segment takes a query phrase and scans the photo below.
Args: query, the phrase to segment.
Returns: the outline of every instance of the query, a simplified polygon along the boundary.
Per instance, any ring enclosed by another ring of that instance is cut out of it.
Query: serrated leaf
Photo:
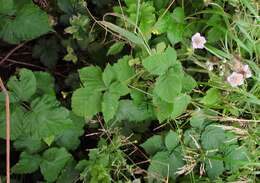
[[[147,153],[152,156],[153,155],[158,152],[162,150],[164,147],[163,139],[162,136],[158,135],[155,135],[153,136],[148,139],[142,144],[140,145],[146,152]]]
[[[187,74],[184,74],[183,78],[182,79],[182,92],[186,93],[184,92],[187,92],[188,93],[192,91],[197,85],[196,80],[195,82],[194,78]]]
[[[151,106],[147,105],[140,105],[138,106],[133,103],[133,101],[129,100],[120,100],[118,110],[116,114],[116,119],[117,121],[121,121],[125,120],[131,122],[142,122],[142,121],[154,119],[153,111],[152,110]]]
[[[39,151],[44,147],[44,143],[43,143],[41,138],[33,136],[28,136],[26,137],[21,137],[16,140],[15,139],[14,146],[17,150],[23,151],[21,150],[23,150],[29,153],[34,154],[32,153],[37,153]]]
[[[119,103],[119,99],[118,95],[114,94],[115,93],[106,92],[105,94],[104,92],[102,103],[102,111],[104,118],[105,122],[107,122],[112,119],[113,119],[114,116],[117,111]]]
[[[10,78],[7,84],[8,88],[21,100],[23,101],[27,101],[35,94],[36,90],[36,79],[32,71],[31,71],[27,69],[21,69],[19,73],[19,77],[13,76]]]
[[[85,122],[84,118],[79,117],[74,114],[72,113],[74,112],[70,112],[70,119],[71,119],[73,123],[73,127],[64,131],[58,138],[55,142],[58,146],[63,147],[64,147],[68,150],[74,150],[79,146],[80,142],[80,141],[79,137],[83,135],[84,134],[84,130]]]
[[[101,111],[101,105],[102,93],[100,92],[93,91],[92,88],[80,88],[75,91],[72,96],[72,109],[73,111],[76,115],[88,118],[92,118],[95,114]]]
[[[72,158],[71,154],[69,154],[65,148],[50,148],[44,152],[42,158],[43,160],[40,166],[40,168],[41,172],[44,177],[45,180],[49,182],[54,182],[58,177],[58,176],[65,166],[69,160],[73,159]]]
[[[242,146],[240,147],[236,145],[233,145],[229,147],[225,153],[225,155],[224,160],[226,169],[231,170],[233,172],[234,172],[238,171],[241,167],[243,165],[249,161],[248,157],[248,153],[246,147]]]
[[[68,14],[73,14],[74,10],[75,12],[73,5],[75,4],[75,0],[57,0],[57,4],[60,9],[64,12]]]
[[[116,73],[114,71],[113,67],[109,64],[107,64],[106,68],[104,70],[102,75],[103,81],[107,88],[108,86],[109,88],[109,86],[112,82],[116,80]]]
[[[177,133],[173,131],[169,131],[166,136],[165,139],[165,146],[167,147],[168,151],[171,151],[175,149],[173,148],[176,148],[179,143],[179,137]]]
[[[117,42],[113,44],[109,49],[107,53],[107,55],[115,55],[121,52],[123,49],[125,45],[125,43],[123,42]]]
[[[37,72],[34,72],[35,77],[36,79],[36,81],[37,85],[36,83],[37,88],[36,92],[38,95],[42,95],[46,94],[50,95],[55,96],[55,92],[54,87],[55,89],[54,83],[54,79],[49,73],[45,72],[40,72],[41,71]]]
[[[36,58],[40,58],[41,63],[47,67],[51,69],[53,69],[55,66],[57,62],[59,57],[58,58],[58,53],[60,49],[56,39],[53,37],[54,38],[46,39],[42,39],[34,46],[33,51],[33,57]]]
[[[53,142],[54,142],[55,138],[54,134],[53,136],[52,134],[51,136],[43,138],[43,141],[50,147]]]
[[[177,117],[184,113],[191,100],[191,97],[190,96],[185,94],[182,94],[178,96],[174,99],[173,106],[173,111],[171,115],[171,118],[175,119]]]
[[[131,57],[127,56],[124,57],[120,59],[119,59],[117,63],[113,65],[113,67],[117,77],[117,80],[122,82],[126,83],[128,82],[126,81],[131,82],[127,80],[131,79],[130,78],[134,76],[135,73],[134,68],[130,67],[128,61],[129,63],[129,61]]]
[[[184,166],[184,161],[183,163],[182,157],[179,152],[174,152],[171,154],[170,154],[167,152],[162,151],[157,153],[153,157],[151,161],[151,163],[148,169],[148,182],[151,183],[159,179],[171,178],[169,179],[174,180],[179,176],[175,173],[179,170],[178,169]]]
[[[182,85],[181,80],[179,73],[176,73],[174,69],[172,68],[162,75],[157,79],[155,84],[154,93],[158,95],[160,98],[166,102],[171,103],[173,103],[175,99],[180,93],[182,89]]]
[[[219,90],[215,88],[210,88],[206,93],[206,94],[203,98],[201,102],[205,105],[208,106],[214,106],[218,105],[221,101],[221,94]]]
[[[114,82],[110,85],[109,90],[109,92],[119,96],[123,96],[128,94],[130,91],[126,84],[122,83],[124,82],[117,81],[115,82]]]
[[[56,101],[55,97],[47,95],[44,95],[44,96],[40,98],[36,98],[36,99],[32,101],[31,106],[32,110],[26,114],[24,121],[24,127],[23,131],[26,135],[39,137],[39,138],[43,139],[52,136],[52,135],[56,137],[57,136],[63,133],[65,130],[73,127],[72,121],[69,118],[69,111],[65,108],[60,106],[58,102]]]
[[[79,70],[79,73],[80,79],[83,83],[85,87],[86,85],[90,90],[90,88],[94,91],[102,91],[106,89],[106,88],[103,82],[102,77],[102,70],[97,66],[89,66],[91,67],[86,67]]]
[[[212,159],[207,159],[205,165],[206,163],[206,172],[210,179],[212,180],[216,180],[216,178],[222,174],[225,170],[223,161],[222,160]]]
[[[201,148],[200,147],[200,145],[198,145],[199,143],[200,138],[200,134],[196,132],[194,128],[192,128],[187,130],[186,130],[184,134],[184,144],[189,147],[195,149]]]
[[[154,6],[155,6],[157,10],[159,10],[166,7],[166,5],[171,1],[169,0],[153,0]]]
[[[23,136],[23,124],[24,116],[25,112],[23,111],[21,107],[17,106],[11,110],[10,121],[11,121],[10,125],[11,135],[10,133],[11,139],[11,140],[15,140],[19,138],[22,134]],[[0,115],[0,137],[4,139],[6,138],[6,119],[5,115]]]
[[[167,37],[171,43],[173,45],[174,45],[182,41],[183,40],[183,36],[185,29],[184,25],[182,24],[177,23],[173,23],[168,29],[167,33]]]
[[[164,53],[157,53],[148,57],[145,59],[144,59],[142,63],[146,70],[148,70],[151,74],[160,75],[164,74],[170,67],[178,63],[177,60],[176,62],[177,56],[176,51],[172,48],[168,47]]]
[[[190,122],[191,126],[195,128],[202,129],[206,118],[205,115],[202,110],[198,110],[193,113],[191,119],[190,117]]]
[[[170,103],[164,101],[158,97],[157,96],[153,96],[153,100],[154,110],[157,117],[160,122],[162,122],[167,119],[170,118],[171,115],[173,111],[173,105],[174,104]]]
[[[22,152],[19,159],[18,163],[17,163],[11,168],[12,173],[19,174],[29,174],[35,172],[39,167],[42,160],[40,156],[36,154],[37,155],[32,155],[25,152]]]
[[[176,7],[173,11],[172,16],[173,20],[178,23],[184,23],[185,15],[184,9],[181,7]]]
[[[209,125],[209,127],[208,125],[203,133],[202,132],[201,139],[201,143],[204,149],[207,150],[218,149],[223,142],[224,142],[225,138],[225,134],[223,129],[219,127],[213,125]]]
[[[44,34],[48,33],[51,29],[49,22],[48,15],[38,7],[31,2],[31,3],[23,5],[21,9],[18,9],[17,13],[15,14],[15,18],[6,19],[5,24],[0,32],[0,37],[5,41],[14,44],[16,44],[22,41],[25,41],[34,39]]]
[[[170,23],[172,23],[172,18],[170,13],[168,11],[164,16],[160,17],[159,18],[155,24],[153,28],[153,33],[157,34],[161,34],[167,32],[167,31],[169,27]]]
[[[76,161],[74,160],[70,160],[63,169],[58,179],[57,179],[56,183],[71,183],[78,179],[79,175],[79,170],[78,172],[75,168],[76,164]]]
[[[138,105],[143,103],[145,100],[145,94],[137,90],[133,89],[132,89],[130,93],[131,97],[133,100],[134,104]]]
[[[1,3],[0,10],[0,14],[3,15],[11,15],[14,11],[14,4],[13,0],[0,0],[0,5]]]

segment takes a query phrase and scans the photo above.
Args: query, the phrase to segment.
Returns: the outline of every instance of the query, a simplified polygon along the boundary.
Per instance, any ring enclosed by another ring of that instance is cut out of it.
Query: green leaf
[[[163,16],[159,17],[159,18],[155,24],[153,28],[153,33],[157,34],[161,34],[167,32],[168,29],[170,24],[172,23],[172,18],[170,13],[168,12]]]
[[[123,83],[119,81],[116,81],[112,83],[109,88],[109,92],[114,94],[118,96],[122,96],[127,95],[130,91],[126,84]]]
[[[19,73],[19,77],[13,76],[10,78],[7,84],[9,90],[13,91],[13,92],[19,99],[23,101],[27,101],[35,94],[36,90],[36,79],[32,71],[25,69],[21,69]]]
[[[173,45],[174,45],[182,41],[183,40],[183,36],[185,29],[184,25],[182,24],[177,23],[173,23],[168,29],[167,33],[167,37],[171,43]]]
[[[157,53],[148,57],[145,59],[144,59],[142,63],[145,69],[149,71],[151,74],[160,75],[164,74],[169,68],[175,64],[179,63],[176,61],[177,57],[176,51],[172,48],[170,47],[166,49],[167,50],[163,53]]]
[[[125,43],[123,42],[117,42],[113,44],[109,49],[107,53],[107,55],[115,55],[121,52],[123,49],[125,45]]]
[[[68,150],[74,150],[80,145],[80,141],[79,137],[83,135],[84,134],[84,130],[85,122],[84,118],[79,117],[73,114],[75,113],[71,112],[70,113],[70,119],[71,119],[73,123],[73,127],[64,131],[57,139],[55,142],[58,146],[63,147],[64,147]]]
[[[173,107],[173,111],[171,115],[171,118],[175,119],[177,117],[184,113],[191,100],[191,97],[190,96],[185,94],[182,94],[178,96],[174,99]]]
[[[164,150],[164,145],[162,136],[158,135],[155,135],[153,136],[148,139],[142,144],[140,145],[146,152],[147,153],[152,156],[153,155],[158,152],[162,150],[163,148]]]
[[[107,64],[106,68],[104,70],[102,75],[103,81],[107,88],[108,86],[109,88],[109,86],[112,82],[116,80],[116,73],[114,71],[113,67],[109,64]]]
[[[48,137],[44,137],[43,140],[49,147],[51,146],[55,139],[55,137],[56,136],[52,135]]]
[[[44,146],[44,143],[43,143],[41,138],[33,136],[29,136],[25,137],[21,137],[16,140],[15,139],[14,146],[17,150],[23,151],[21,150],[23,150],[27,152],[32,154],[35,153],[39,152]]]
[[[191,118],[190,119],[190,125],[195,128],[202,129],[206,118],[205,115],[202,110],[198,109],[200,110],[198,110],[193,113]]]
[[[76,115],[88,118],[92,118],[95,114],[101,111],[101,105],[102,93],[100,92],[93,91],[93,89],[91,88],[80,88],[73,92],[72,99],[72,109],[73,111]]]
[[[178,169],[184,166],[184,161],[183,163],[182,157],[179,152],[174,152],[171,154],[170,154],[167,152],[162,151],[157,153],[153,157],[151,161],[151,163],[148,169],[148,183],[153,183],[157,181],[160,179],[170,178],[170,180],[174,180],[176,179],[178,175],[175,173],[179,170]]]
[[[105,122],[107,122],[112,119],[113,119],[114,116],[117,111],[119,103],[119,99],[118,95],[117,95],[109,92],[105,92],[107,93],[104,93],[103,97],[102,106],[102,111],[104,118]]]
[[[57,40],[53,37],[49,39],[42,39],[34,46],[33,51],[33,55],[31,55],[35,58],[40,58],[41,63],[47,67],[51,69],[53,69],[55,66],[59,58],[58,53],[60,49],[59,44],[58,46]]]
[[[173,111],[173,104],[171,103],[166,102],[161,99],[155,95],[153,96],[153,100],[154,110],[156,115],[159,121],[162,122],[167,119],[170,118],[171,115]]]
[[[132,89],[130,93],[131,97],[133,100],[134,104],[138,105],[143,103],[144,101],[145,103],[146,98],[145,94],[137,90],[133,89]]]
[[[46,94],[50,95],[55,96],[55,90],[54,79],[49,73],[45,72],[40,72],[40,71],[38,72],[34,72],[35,77],[36,79],[36,81],[37,85],[36,83],[37,88],[36,92],[38,95],[42,95]]]
[[[10,122],[11,120],[10,126],[11,134],[11,140],[15,140],[19,138],[22,134],[23,136],[23,124],[25,113],[20,106],[15,106],[12,110],[11,108]],[[4,139],[6,138],[6,119],[5,115],[0,115],[0,137]]]
[[[223,129],[219,127],[213,125],[209,125],[209,127],[208,125],[203,133],[202,132],[201,139],[201,143],[204,149],[207,150],[218,149],[222,143],[224,143],[225,138],[225,134]]]
[[[180,23],[184,23],[185,15],[184,9],[181,7],[176,7],[173,12],[172,14],[172,18],[173,18],[175,22]]]
[[[242,146],[240,147],[236,145],[231,145],[225,154],[224,159],[226,169],[231,170],[233,172],[235,172],[239,170],[245,164],[249,162],[248,156],[248,152],[246,148],[247,147]]]
[[[59,104],[56,100],[55,97],[48,95],[44,95],[43,97],[34,99],[30,105],[31,107],[31,111],[27,113],[24,119],[24,127],[23,131],[26,135],[38,137],[42,139],[44,139],[53,136],[55,137],[63,133],[64,131],[73,127],[73,124],[69,117],[69,112],[66,108],[62,107],[61,108]]]
[[[116,114],[116,121],[121,121],[125,120],[131,122],[140,122],[148,120],[154,119],[153,111],[152,110],[151,106],[147,105],[140,105],[138,106],[134,104],[132,100],[120,100],[118,110]]]
[[[102,70],[97,66],[89,66],[91,67],[86,67],[82,69],[79,70],[80,79],[83,83],[85,87],[86,86],[94,91],[102,91],[106,89],[106,88],[103,82],[102,77]]]
[[[216,180],[216,178],[220,176],[224,171],[225,170],[223,161],[221,160],[211,159],[207,159],[205,165],[206,163],[206,172],[210,179],[212,180]]]
[[[50,148],[44,152],[42,158],[43,160],[40,166],[40,168],[42,175],[43,175],[45,180],[49,182],[54,182],[58,177],[58,176],[64,168],[68,161],[72,159],[71,153],[70,155],[65,148]]]
[[[214,106],[218,105],[221,101],[221,94],[219,90],[215,88],[210,88],[206,93],[206,94],[203,98],[201,102],[205,105],[208,106]]]
[[[79,170],[78,172],[75,168],[76,164],[76,161],[74,160],[70,160],[63,169],[58,179],[57,179],[56,183],[71,183],[78,179],[79,175]]]
[[[155,6],[157,10],[159,10],[166,7],[167,5],[170,1],[171,0],[153,0],[154,6]]]
[[[167,147],[168,151],[171,151],[178,146],[179,142],[179,137],[177,133],[171,130],[167,133],[167,134],[165,138],[165,146]]]
[[[180,74],[175,72],[175,69],[171,68],[166,73],[162,75],[157,79],[155,84],[154,93],[156,94],[163,100],[170,103],[174,102],[176,96],[177,97],[179,95],[182,89],[181,77]]]
[[[68,14],[73,14],[74,10],[73,4],[75,4],[75,0],[57,0],[57,4],[60,9],[64,12]]]
[[[134,68],[130,67],[128,61],[129,63],[129,61],[131,57],[127,56],[122,57],[124,58],[119,59],[117,63],[113,65],[113,68],[116,74],[117,78],[117,80],[122,82],[127,83],[127,82],[130,78],[134,76],[135,73]]]
[[[48,33],[51,29],[49,22],[48,15],[43,11],[31,2],[31,3],[23,5],[23,7],[16,12],[15,18],[11,18],[5,19],[5,23],[1,31],[0,32],[0,37],[5,41],[14,44],[16,44],[22,41],[25,41],[34,39],[44,34]]]
[[[37,155],[32,155],[25,152],[22,152],[19,159],[19,162],[14,165],[11,170],[13,172],[11,173],[20,174],[29,174],[35,172],[39,167],[42,160],[40,156],[36,154]]]
[[[0,10],[0,14],[3,15],[9,15],[13,13],[14,11],[14,4],[13,0],[0,0],[0,5],[1,3]]]
[[[194,149],[198,149],[201,147],[198,144],[198,143],[200,139],[200,134],[196,132],[197,131],[193,128],[189,128],[191,129],[186,130],[184,134],[184,144],[189,147]]]
[[[116,25],[106,21],[100,21],[100,23],[114,32],[118,33],[120,35],[130,41],[137,45],[142,46],[146,45],[145,44],[143,40],[140,36],[133,33]]]
[[[187,74],[184,74],[183,78],[182,79],[182,92],[186,93],[184,92],[190,93],[197,85],[196,80],[195,82],[194,78]]]

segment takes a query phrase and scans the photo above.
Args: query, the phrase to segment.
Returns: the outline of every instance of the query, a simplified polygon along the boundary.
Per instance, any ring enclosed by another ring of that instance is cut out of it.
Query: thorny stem
[[[5,100],[6,114],[6,183],[10,183],[10,104],[9,95],[7,91],[1,78],[0,79],[0,87],[3,92],[5,96]]]

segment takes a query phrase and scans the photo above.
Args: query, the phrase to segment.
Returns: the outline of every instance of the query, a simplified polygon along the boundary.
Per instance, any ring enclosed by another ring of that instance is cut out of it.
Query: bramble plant
[[[46,182],[71,183],[75,182],[106,183],[130,183],[217,182],[259,182],[259,162],[260,82],[260,33],[259,2],[247,0],[186,1],[156,0],[92,0],[88,1],[80,0],[35,1],[25,0],[0,0],[0,35],[1,41],[0,70],[10,97],[11,153],[11,182]],[[0,138],[6,139],[6,131],[5,94],[0,92]],[[19,45],[3,56],[10,44]],[[3,181],[6,176],[0,170]],[[1,150],[0,157],[4,154]]]

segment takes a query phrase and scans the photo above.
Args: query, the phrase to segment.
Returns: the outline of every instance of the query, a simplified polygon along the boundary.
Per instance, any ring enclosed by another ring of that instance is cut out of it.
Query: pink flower
[[[193,35],[192,38],[192,45],[193,49],[203,49],[204,47],[204,43],[205,45],[206,41],[205,37],[201,36],[201,34],[199,33],[197,33]]]
[[[252,73],[248,65],[246,64],[247,65],[243,65],[242,71],[245,77],[245,78],[249,78],[252,77]]]
[[[244,78],[243,74],[237,73],[238,72],[234,72],[229,76],[228,76],[227,80],[229,84],[233,87],[236,87],[242,85],[244,82]]]

